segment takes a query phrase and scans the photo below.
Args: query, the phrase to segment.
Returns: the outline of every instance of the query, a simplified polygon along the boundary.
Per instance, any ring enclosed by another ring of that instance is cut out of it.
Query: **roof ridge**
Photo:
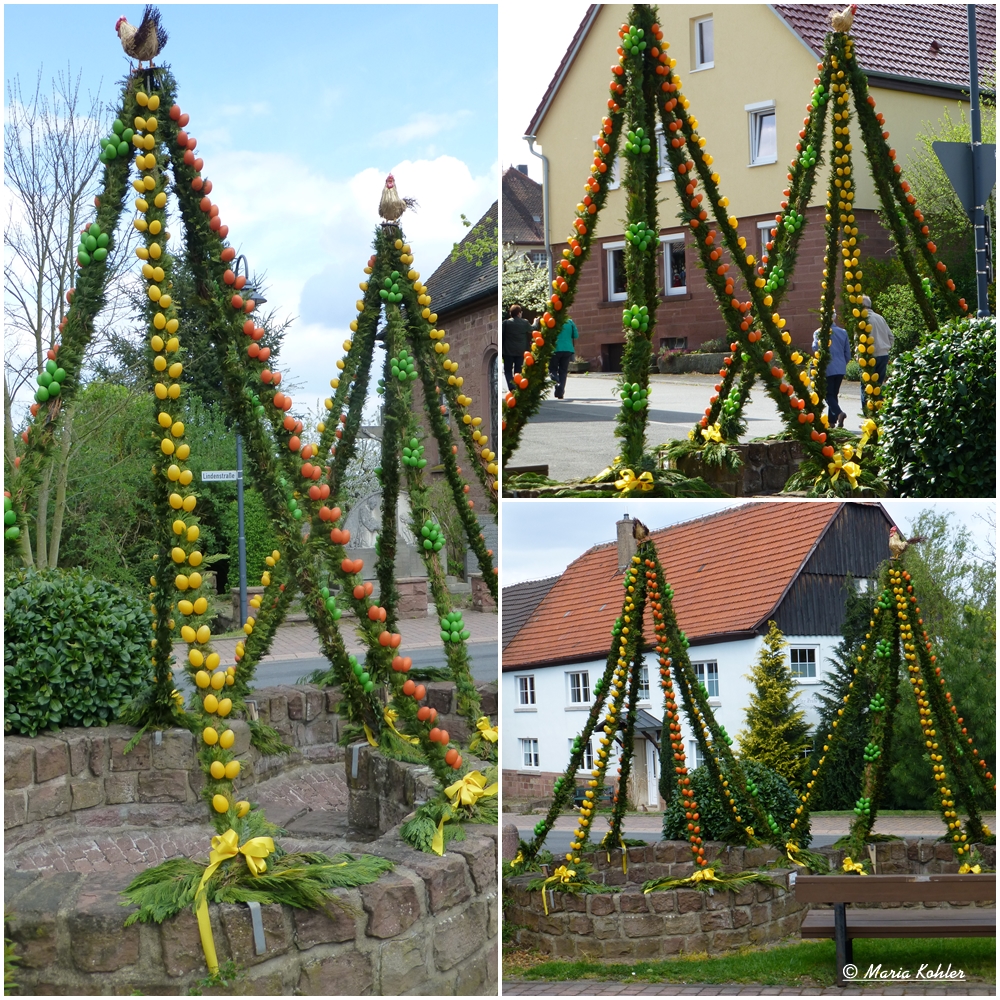
[[[563,574],[557,573],[550,576],[521,581],[501,588],[503,594],[504,593],[517,587],[526,586],[530,584],[535,584],[547,582],[551,580],[557,579]]]

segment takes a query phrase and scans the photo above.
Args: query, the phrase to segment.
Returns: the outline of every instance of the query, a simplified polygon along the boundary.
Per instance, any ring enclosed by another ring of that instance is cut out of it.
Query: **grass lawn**
[[[587,979],[711,984],[718,983],[749,983],[777,986],[819,987],[835,985],[835,950],[833,940],[787,944],[764,949],[747,949],[717,957],[701,954],[660,961],[607,964],[595,961],[550,961],[538,953],[504,948],[504,979],[576,980]],[[964,939],[917,939],[855,940],[853,955],[861,977],[866,976],[869,966],[881,963],[882,969],[909,969],[913,982],[921,966],[960,969],[965,972],[965,982],[996,983],[996,941],[990,937]]]

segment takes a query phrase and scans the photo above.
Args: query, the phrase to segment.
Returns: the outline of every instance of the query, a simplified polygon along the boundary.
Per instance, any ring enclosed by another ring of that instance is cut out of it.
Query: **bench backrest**
[[[915,875],[797,875],[795,883],[795,896],[798,901],[814,903],[924,902],[972,902],[996,899],[996,873],[964,875],[950,874]]]

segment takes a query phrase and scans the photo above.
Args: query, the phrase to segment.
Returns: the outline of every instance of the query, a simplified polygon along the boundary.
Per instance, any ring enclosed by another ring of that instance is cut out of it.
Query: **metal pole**
[[[974,207],[973,217],[977,288],[977,315],[981,317],[989,315],[989,305],[988,301],[985,232],[985,204],[979,204],[978,185],[977,153],[982,144],[976,36],[976,4],[968,4],[967,9],[970,69],[970,105],[973,195]]]
[[[528,143],[530,152],[536,157],[542,160],[543,172],[543,223],[548,275],[550,286],[553,279],[554,273],[550,236],[549,189],[549,161],[545,155],[535,150],[534,145],[537,136],[523,136]]]
[[[241,620],[240,625],[245,624],[248,614],[248,607],[245,532],[243,462],[242,443],[241,434],[237,433],[236,440],[237,486],[239,575]]]

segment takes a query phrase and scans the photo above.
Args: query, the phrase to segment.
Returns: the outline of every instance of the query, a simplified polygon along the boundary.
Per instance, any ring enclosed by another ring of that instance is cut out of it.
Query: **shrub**
[[[5,599],[4,670],[5,731],[34,736],[40,731],[67,726],[104,726],[118,718],[126,703],[150,684],[150,660],[151,616],[144,601],[116,585],[98,580],[79,570],[22,571],[10,579]]]
[[[883,316],[894,335],[894,340],[890,355],[894,360],[899,355],[915,348],[927,331],[926,323],[910,284],[894,284],[887,287],[877,299],[873,299],[875,310]]]
[[[724,805],[717,785],[706,766],[701,766],[690,772],[691,786],[698,804],[703,839],[730,842],[743,842],[746,834],[738,829],[728,804]],[[766,812],[770,813],[784,831],[788,831],[800,801],[787,781],[770,768],[754,760],[740,758],[740,764],[744,772],[759,788],[758,800]],[[675,795],[667,807],[664,818],[664,838],[684,841],[687,837],[686,820],[679,796]],[[755,826],[753,811],[738,790],[730,785],[744,821],[743,826]],[[800,843],[805,847],[810,841],[808,823],[804,828],[800,825],[798,831],[802,836]],[[757,831],[762,836],[766,831]]]
[[[951,320],[935,332],[926,334],[917,348],[900,356],[887,382],[888,401],[884,404],[879,439],[879,465],[890,490],[899,497],[991,497],[996,495],[995,446],[995,417],[996,317]]]
[[[730,340],[721,336],[716,338],[705,341],[695,349],[692,353],[727,353],[729,349]]]
[[[852,358],[847,363],[844,381],[861,382],[861,369],[856,359]]]
[[[278,538],[265,501],[261,493],[252,487],[244,490],[244,524],[246,552],[246,566],[248,586],[254,586],[259,583],[260,575],[266,567],[265,560],[278,547]],[[221,509],[221,530],[229,556],[227,582],[228,587],[239,587],[238,510],[237,499],[233,500]]]

